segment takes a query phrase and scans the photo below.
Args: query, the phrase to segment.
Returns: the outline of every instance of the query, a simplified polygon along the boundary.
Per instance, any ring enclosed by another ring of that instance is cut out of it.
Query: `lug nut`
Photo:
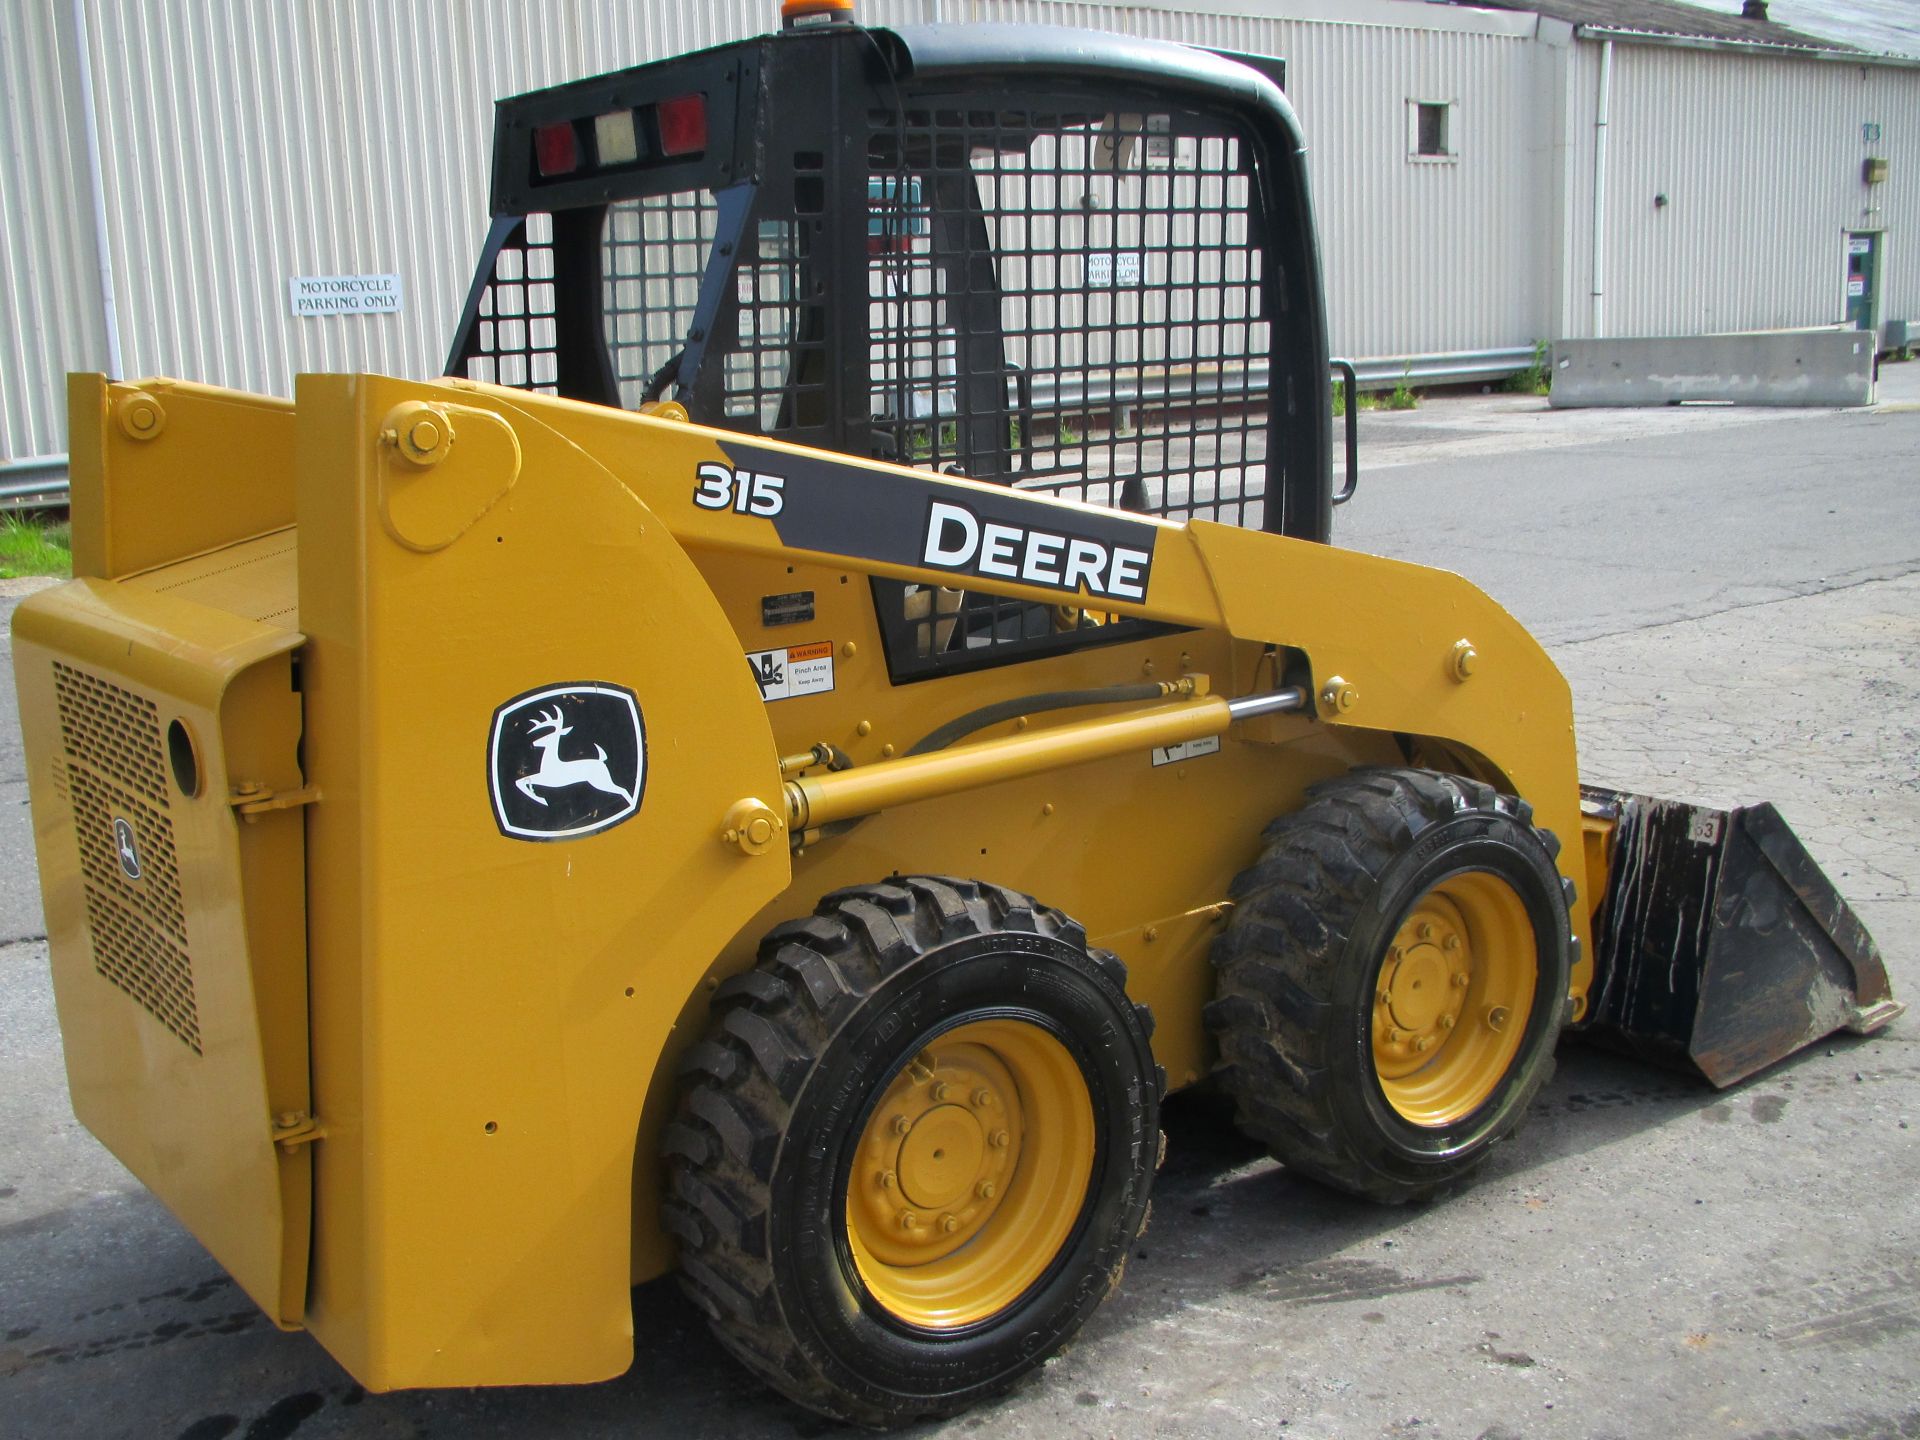
[[[1450,1014],[1445,1014],[1440,1017],[1439,1023],[1442,1029],[1451,1030],[1456,1025],[1456,1020],[1454,1016]]]
[[[895,1172],[891,1170],[881,1171],[878,1177],[878,1183],[884,1189],[893,1189],[897,1183]]]
[[[984,1087],[973,1092],[972,1103],[976,1108],[986,1109],[992,1102],[992,1093]]]
[[[981,1181],[976,1188],[976,1195],[983,1200],[991,1200],[997,1192],[995,1184],[991,1181]]]
[[[1404,1038],[1401,1031],[1397,1028],[1389,1027],[1386,1032],[1385,1039],[1388,1044],[1395,1044],[1400,1042]]]
[[[994,1131],[990,1137],[990,1144],[997,1149],[1006,1149],[1010,1144],[1010,1135],[1008,1131],[1003,1129]]]
[[[1424,1053],[1431,1048],[1435,1042],[1431,1036],[1424,1035],[1417,1038],[1413,1043],[1413,1047],[1417,1053]]]
[[[942,1102],[948,1099],[952,1089],[947,1082],[937,1082],[932,1085],[930,1092],[931,1098],[937,1102]]]
[[[1456,952],[1461,948],[1461,941],[1458,933],[1449,933],[1444,940],[1444,947],[1447,951]]]
[[[1452,984],[1455,989],[1465,989],[1469,982],[1467,974],[1460,972],[1456,972],[1452,978]]]
[[[903,1137],[909,1134],[912,1128],[911,1121],[904,1115],[895,1116],[892,1127],[895,1134]]]
[[[1422,921],[1417,928],[1418,938],[1424,941],[1431,940],[1434,934],[1434,926],[1429,922]]]
[[[960,1220],[952,1214],[947,1214],[942,1217],[941,1228],[947,1234],[955,1233],[960,1227]]]
[[[919,1219],[917,1215],[909,1210],[901,1214],[899,1220],[900,1227],[904,1230],[911,1231],[918,1227]]]

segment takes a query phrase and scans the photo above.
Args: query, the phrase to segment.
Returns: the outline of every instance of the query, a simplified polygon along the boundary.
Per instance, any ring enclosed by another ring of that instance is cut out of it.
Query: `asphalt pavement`
[[[1568,1046],[1528,1125],[1465,1190],[1437,1206],[1385,1210],[1348,1201],[1289,1175],[1236,1136],[1217,1102],[1179,1097],[1168,1106],[1170,1158],[1125,1283],[1067,1352],[1007,1400],[913,1434],[1026,1436],[1559,1437],[1717,1436],[1777,1440],[1920,1434],[1920,1024],[1908,1018],[1874,1040],[1833,1039],[1725,1094],[1598,1052]],[[1338,515],[1342,543],[1461,571],[1490,591],[1545,640],[1574,685],[1584,773],[1603,783],[1666,794],[1775,800],[1878,938],[1898,993],[1920,997],[1920,364],[1891,372],[1877,411],[1552,412],[1530,396],[1463,397],[1366,418],[1360,496]],[[623,1379],[598,1387],[366,1395],[306,1336],[276,1332],[200,1248],[70,1117],[31,863],[11,669],[0,665],[0,1436],[150,1436],[198,1440],[413,1436],[775,1437],[833,1432],[744,1379],[668,1281],[635,1291],[638,1361]]]

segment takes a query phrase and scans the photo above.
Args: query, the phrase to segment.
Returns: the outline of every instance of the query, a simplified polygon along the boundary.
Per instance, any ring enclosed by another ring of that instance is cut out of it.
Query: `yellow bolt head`
[[[1435,932],[1435,927],[1429,922],[1422,921],[1417,928],[1418,938],[1424,941],[1431,940]]]
[[[1450,653],[1449,662],[1450,673],[1456,682],[1463,683],[1472,675],[1478,660],[1477,650],[1468,639],[1463,638],[1455,642]]]
[[[132,439],[142,441],[154,439],[164,430],[166,423],[166,411],[155,397],[143,391],[137,391],[120,399],[115,408],[117,420],[123,433]]]
[[[912,1122],[904,1115],[899,1115],[894,1118],[892,1128],[895,1134],[904,1137],[912,1131]]]
[[[1385,1037],[1387,1043],[1392,1044],[1398,1043],[1404,1038],[1401,1031],[1394,1027],[1390,1027],[1386,1030]]]
[[[1323,707],[1328,710],[1343,713],[1351,711],[1358,702],[1358,690],[1343,677],[1336,675],[1328,678],[1324,685],[1320,696]]]
[[[935,1082],[930,1089],[931,1098],[937,1102],[943,1102],[949,1099],[951,1092],[951,1086],[945,1082]]]
[[[1417,1053],[1424,1053],[1431,1048],[1435,1042],[1432,1037],[1423,1035],[1413,1041],[1413,1047]]]
[[[1009,1132],[1003,1129],[994,1131],[990,1138],[991,1145],[997,1149],[1006,1149],[1010,1144],[1011,1138]]]
[[[976,1188],[976,1195],[983,1200],[991,1200],[997,1192],[995,1184],[991,1181],[981,1181]]]
[[[941,1228],[945,1233],[951,1234],[956,1232],[960,1227],[960,1222],[958,1218],[950,1213],[942,1217]]]
[[[1448,933],[1443,943],[1443,948],[1451,952],[1456,952],[1461,949],[1462,941],[1457,933]]]
[[[1450,1014],[1445,1014],[1440,1017],[1439,1023],[1442,1029],[1450,1030],[1455,1027],[1456,1021],[1456,1017]]]
[[[1469,982],[1469,977],[1464,972],[1455,972],[1452,978],[1453,987],[1459,989],[1465,989]]]
[[[453,438],[453,428],[445,412],[425,402],[410,401],[399,404],[389,411],[383,423],[382,439],[397,449],[400,456],[411,464],[424,468],[435,466],[445,458]]]
[[[767,805],[756,798],[746,798],[735,803],[724,818],[722,836],[730,843],[736,845],[747,855],[757,855],[767,852],[785,830],[785,822]]]
[[[897,1178],[894,1171],[890,1170],[881,1171],[878,1177],[878,1183],[882,1189],[893,1189],[897,1183]]]
[[[911,1231],[917,1228],[919,1223],[919,1217],[911,1211],[902,1212],[899,1221],[900,1226],[903,1230]]]
[[[983,1109],[988,1107],[992,1101],[992,1093],[987,1089],[983,1087],[974,1091],[971,1098],[974,1106]]]
[[[1487,1011],[1486,1023],[1492,1030],[1499,1031],[1504,1030],[1509,1018],[1509,1012],[1506,1007],[1496,1006]]]

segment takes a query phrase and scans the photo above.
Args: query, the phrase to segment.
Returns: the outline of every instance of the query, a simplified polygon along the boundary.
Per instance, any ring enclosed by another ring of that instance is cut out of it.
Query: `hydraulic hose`
[[[1123,703],[1162,699],[1171,693],[1172,687],[1155,682],[1064,691],[1045,692],[1023,697],[1015,697],[988,705],[954,718],[930,732],[904,752],[908,756],[928,753],[946,748],[963,737],[994,724],[1011,720],[1023,715],[1100,704]]]

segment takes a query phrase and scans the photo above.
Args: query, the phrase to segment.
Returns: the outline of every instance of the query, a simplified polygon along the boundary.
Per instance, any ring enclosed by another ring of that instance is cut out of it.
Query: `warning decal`
[[[832,691],[834,687],[834,642],[823,641],[777,649],[748,652],[746,658],[764,702]]]
[[[1220,736],[1214,735],[1195,739],[1167,747],[1154,747],[1152,751],[1152,765],[1156,767],[1174,763],[1209,754],[1217,753],[1221,748]]]

